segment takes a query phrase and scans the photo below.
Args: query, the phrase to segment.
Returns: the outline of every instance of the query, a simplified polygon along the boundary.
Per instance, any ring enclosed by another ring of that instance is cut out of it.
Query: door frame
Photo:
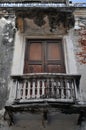
[[[64,35],[47,35],[49,36],[45,35],[40,36],[36,35],[34,36],[30,35],[27,35],[22,33],[21,34],[18,30],[15,35],[14,48],[13,58],[11,71],[11,75],[23,75],[24,65],[25,49],[26,43],[26,39],[51,39],[49,40],[54,39],[62,39],[63,48],[64,54],[64,60],[65,64],[66,74],[78,74],[76,63],[76,60],[74,51],[74,47],[73,43],[74,44],[71,38],[70,34],[69,32],[66,36]]]

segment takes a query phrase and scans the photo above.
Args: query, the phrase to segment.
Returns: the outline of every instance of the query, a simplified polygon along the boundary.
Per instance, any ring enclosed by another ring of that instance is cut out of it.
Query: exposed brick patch
[[[78,58],[78,62],[80,62],[82,64],[86,64],[86,29],[81,29],[79,32],[80,38],[78,42],[79,42],[79,52],[76,53],[78,54],[76,54]]]

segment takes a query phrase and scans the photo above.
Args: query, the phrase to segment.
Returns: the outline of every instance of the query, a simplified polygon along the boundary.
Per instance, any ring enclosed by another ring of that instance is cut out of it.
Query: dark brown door
[[[26,46],[25,57],[24,72],[25,73],[42,73],[46,72],[51,73],[65,73],[64,60],[62,45],[62,41],[60,40],[33,40],[35,41],[31,40],[27,40]]]

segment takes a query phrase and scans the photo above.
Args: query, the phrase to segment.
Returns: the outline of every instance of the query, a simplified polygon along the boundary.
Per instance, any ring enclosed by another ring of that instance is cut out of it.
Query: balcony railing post
[[[69,100],[71,96],[70,89],[69,78],[67,81],[67,97]]]
[[[45,80],[42,80],[42,95],[44,98],[45,90]]]
[[[40,98],[40,80],[37,80],[37,98]]]
[[[26,96],[25,96],[26,84],[26,79],[23,84],[23,93],[22,97],[24,100]]]
[[[35,80],[33,78],[32,87],[32,98],[35,98]]]
[[[27,95],[27,99],[30,99],[30,90],[31,84],[29,80],[28,82],[28,90]]]
[[[64,90],[63,79],[60,80],[61,90],[61,98],[64,99]]]
[[[54,96],[54,80],[52,78],[50,82],[51,82],[51,89],[50,87],[51,91],[51,94],[50,94],[53,98]]]
[[[70,99],[74,98],[73,97],[72,92],[72,83],[70,78],[69,82],[70,94]]]
[[[9,85],[10,85],[10,91],[9,98],[7,102],[7,103],[11,103],[15,101],[17,94],[17,80],[12,79]]]
[[[17,98],[17,92],[18,86],[18,82],[19,81],[15,80],[14,79],[13,84],[14,89],[12,95],[13,95],[16,100]]]
[[[74,79],[74,82],[75,92],[76,99],[78,102],[79,98],[79,81],[76,79]]]
[[[50,87],[49,78],[47,78],[46,87],[46,98],[49,98],[50,96],[50,92],[49,91]]]
[[[17,84],[17,92],[15,93],[17,93],[16,97],[17,99],[21,99],[21,95],[22,83],[18,81]]]
[[[65,87],[65,97],[67,100],[68,96],[68,92],[67,83],[67,79],[65,77],[64,81]]]
[[[60,80],[56,79],[56,89],[57,89],[56,93],[57,93],[56,97],[59,98],[60,98],[59,87],[59,81]]]

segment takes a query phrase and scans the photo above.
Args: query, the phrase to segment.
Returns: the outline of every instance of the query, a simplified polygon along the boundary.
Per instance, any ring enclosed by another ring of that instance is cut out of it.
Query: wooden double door
[[[27,39],[26,42],[25,58],[24,61],[25,59],[24,66],[24,73],[65,73],[64,59],[63,50],[62,44],[62,40],[31,40]]]

